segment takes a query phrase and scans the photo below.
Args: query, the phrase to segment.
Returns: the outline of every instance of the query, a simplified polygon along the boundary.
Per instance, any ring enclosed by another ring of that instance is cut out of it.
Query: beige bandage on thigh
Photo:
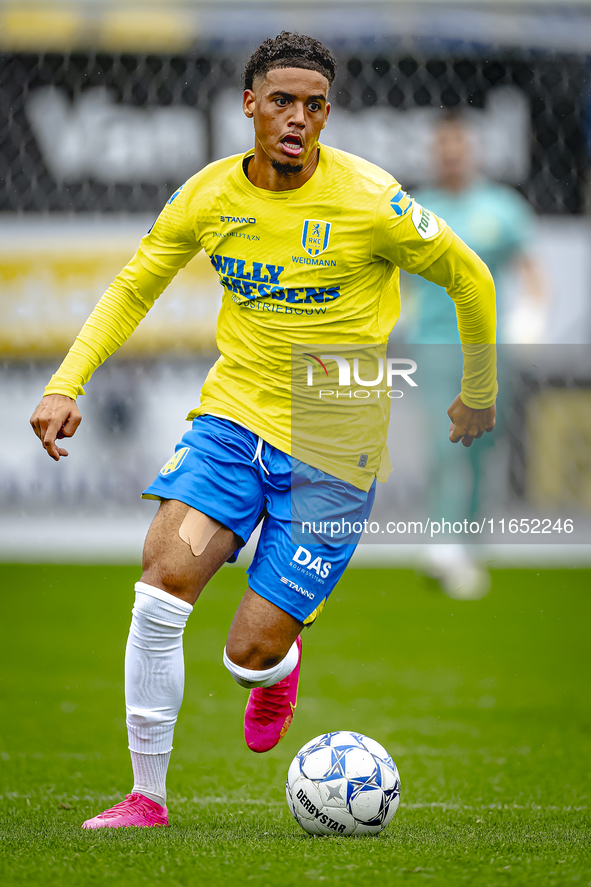
[[[189,545],[194,556],[199,556],[203,553],[209,542],[215,533],[223,524],[190,506],[179,528],[179,535],[181,539]]]

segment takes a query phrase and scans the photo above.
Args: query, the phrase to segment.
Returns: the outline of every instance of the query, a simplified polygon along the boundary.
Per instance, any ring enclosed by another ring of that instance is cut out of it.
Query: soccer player
[[[308,343],[362,343],[372,346],[385,344],[399,313],[398,267],[422,274],[446,288],[456,304],[462,339],[477,351],[482,343],[494,343],[494,287],[486,267],[443,222],[414,203],[389,174],[362,160],[318,143],[329,116],[328,92],[335,75],[335,59],[321,43],[307,36],[284,32],[256,49],[245,68],[244,113],[254,121],[255,149],[208,165],[173,194],[134,257],[102,297],[48,387],[30,422],[50,456],[57,461],[68,453],[55,440],[73,435],[81,420],[75,401],[94,370],[127,339],[172,278],[201,248],[207,252],[225,290],[216,333],[220,356],[206,379],[190,430],[144,495],[162,502],[147,535],[125,659],[127,725],[134,777],[133,791],[121,803],[84,823],[84,828],[167,825],[166,775],[184,684],[182,634],[199,594],[214,573],[242,547],[262,518],[262,528],[247,587],[230,628],[222,660],[234,679],[250,691],[245,714],[245,741],[258,753],[276,746],[290,725],[296,703],[303,626],[314,620],[346,567],[360,535],[340,543],[314,539],[314,552],[292,541],[292,487],[336,504],[342,515],[361,521],[369,516],[381,453],[338,461],[322,447],[306,461],[291,460],[291,347]],[[451,439],[468,444],[494,426],[495,369],[489,364],[485,373],[464,374],[461,392],[450,407]]]

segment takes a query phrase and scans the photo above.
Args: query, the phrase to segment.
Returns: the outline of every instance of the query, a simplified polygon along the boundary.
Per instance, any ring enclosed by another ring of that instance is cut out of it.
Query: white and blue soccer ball
[[[302,747],[292,762],[287,775],[286,792],[288,805],[295,819],[307,833],[317,835],[376,835],[389,824],[399,806],[400,780],[396,765],[386,750],[375,740],[355,732],[338,731],[324,734],[313,739]]]

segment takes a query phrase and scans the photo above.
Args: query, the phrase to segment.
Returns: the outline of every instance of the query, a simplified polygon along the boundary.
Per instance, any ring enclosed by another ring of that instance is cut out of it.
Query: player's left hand
[[[475,439],[481,438],[484,432],[492,432],[495,425],[496,411],[496,404],[486,409],[474,409],[466,406],[462,401],[459,394],[451,404],[447,412],[451,421],[449,433],[449,440],[454,443],[461,441],[465,447],[470,447]]]

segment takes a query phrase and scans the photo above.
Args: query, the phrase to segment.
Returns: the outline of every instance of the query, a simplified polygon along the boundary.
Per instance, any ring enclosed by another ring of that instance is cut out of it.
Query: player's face
[[[305,168],[310,161],[316,159],[315,151],[322,130],[326,124],[330,108],[327,98],[329,86],[327,79],[321,73],[299,68],[272,69],[265,77],[256,78],[253,90],[246,90],[244,94],[244,114],[254,120],[255,140],[275,168],[282,167],[295,173]]]

